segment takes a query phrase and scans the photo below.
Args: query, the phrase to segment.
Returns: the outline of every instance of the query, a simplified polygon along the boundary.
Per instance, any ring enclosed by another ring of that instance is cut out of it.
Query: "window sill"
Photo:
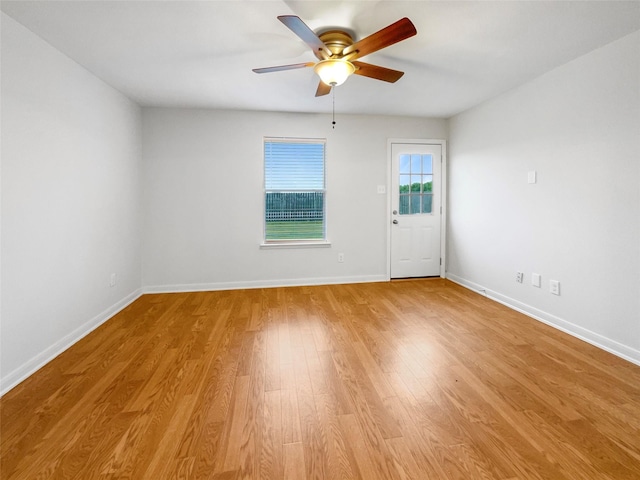
[[[305,241],[301,242],[278,242],[260,243],[260,249],[277,249],[300,248],[327,248],[331,247],[331,243],[328,241]]]

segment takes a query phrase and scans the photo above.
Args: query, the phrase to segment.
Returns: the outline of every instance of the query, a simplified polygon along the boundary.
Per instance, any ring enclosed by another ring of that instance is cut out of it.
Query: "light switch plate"
[[[532,273],[531,281],[532,285],[532,286],[540,288],[541,286],[541,275],[536,273]]]
[[[377,193],[380,194],[385,194],[386,192],[386,186],[384,185],[378,185],[377,188]]]
[[[535,184],[537,180],[537,175],[536,171],[529,171],[527,176],[529,185],[530,184]]]

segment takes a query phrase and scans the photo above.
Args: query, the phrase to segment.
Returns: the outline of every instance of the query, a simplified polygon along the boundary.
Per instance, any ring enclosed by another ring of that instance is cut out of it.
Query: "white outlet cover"
[[[549,285],[549,287],[550,293],[560,296],[560,282],[556,280],[550,280]]]
[[[531,281],[532,285],[533,286],[539,288],[541,287],[541,275],[536,273],[532,273]]]
[[[384,185],[378,185],[377,188],[377,193],[380,194],[385,194],[386,192],[386,186]]]
[[[528,177],[528,183],[531,184],[535,184],[537,180],[537,175],[536,171],[529,171],[528,174],[527,179]]]

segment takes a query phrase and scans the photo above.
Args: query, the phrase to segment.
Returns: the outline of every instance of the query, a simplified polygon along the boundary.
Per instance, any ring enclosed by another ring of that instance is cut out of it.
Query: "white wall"
[[[387,185],[387,141],[389,137],[414,138],[446,138],[446,121],[396,117],[338,116],[335,131],[331,127],[331,117],[326,115],[175,109],[144,108],[143,113],[144,202],[143,265],[143,283],[150,291],[228,288],[253,286],[383,280],[386,274],[387,234],[387,198],[377,193],[377,185]],[[261,249],[263,222],[263,136],[326,138],[327,228],[332,248]],[[345,253],[345,263],[337,263],[337,252]]]
[[[140,223],[140,108],[6,15],[2,14],[1,102],[2,140],[1,317],[1,391],[5,391],[139,295],[141,284]],[[110,289],[110,273],[117,273],[117,284]]]
[[[640,33],[636,33],[592,52],[525,85],[451,119],[450,128],[448,271],[450,277],[473,288],[486,289],[488,294],[640,364]],[[550,295],[548,283],[551,278],[561,281],[561,296]],[[531,272],[542,274],[542,289],[531,287]],[[538,184],[527,184],[527,171],[537,170]],[[515,283],[515,271],[525,271],[525,284]]]

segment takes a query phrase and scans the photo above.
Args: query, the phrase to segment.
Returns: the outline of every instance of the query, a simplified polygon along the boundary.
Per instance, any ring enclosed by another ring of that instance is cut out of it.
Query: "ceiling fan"
[[[318,35],[305,24],[299,17],[292,15],[285,15],[276,17],[310,47],[319,61],[252,69],[257,73],[266,73],[310,67],[314,67],[314,71],[319,75],[321,80],[316,92],[316,97],[328,94],[333,86],[341,85],[352,74],[364,76],[375,79],[393,83],[403,76],[404,72],[362,62],[357,59],[414,36],[417,32],[412,22],[405,17],[371,35],[356,42],[348,32],[334,29],[322,32]]]

